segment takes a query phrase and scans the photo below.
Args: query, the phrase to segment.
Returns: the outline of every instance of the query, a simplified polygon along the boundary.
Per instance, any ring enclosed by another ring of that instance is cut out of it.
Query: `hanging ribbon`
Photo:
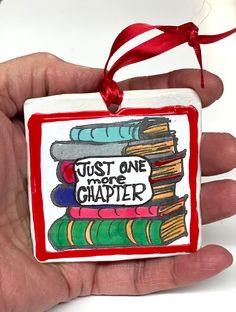
[[[112,104],[120,105],[123,98],[123,92],[118,85],[113,79],[115,73],[122,67],[148,59],[163,53],[180,45],[187,42],[194,50],[196,56],[201,70],[201,87],[204,87],[204,82],[202,57],[200,44],[206,44],[213,43],[222,39],[223,39],[236,32],[236,28],[220,34],[212,35],[198,35],[199,28],[191,22],[187,23],[179,26],[156,26],[142,23],[138,23],[131,25],[126,28],[118,35],[113,44],[107,61],[105,65],[104,72],[101,95],[108,108]],[[144,42],[133,48],[120,57],[108,71],[108,66],[111,58],[120,47],[130,40],[144,33],[154,29],[164,32]]]

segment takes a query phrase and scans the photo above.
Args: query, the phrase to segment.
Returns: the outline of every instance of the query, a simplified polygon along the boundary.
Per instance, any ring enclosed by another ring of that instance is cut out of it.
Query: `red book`
[[[167,204],[158,206],[156,205],[149,206],[131,207],[126,207],[104,208],[100,208],[98,209],[86,207],[73,207],[69,208],[69,216],[74,219],[116,219],[139,218],[143,218],[162,217],[176,212],[184,208],[187,197],[188,196],[184,196],[173,201]]]

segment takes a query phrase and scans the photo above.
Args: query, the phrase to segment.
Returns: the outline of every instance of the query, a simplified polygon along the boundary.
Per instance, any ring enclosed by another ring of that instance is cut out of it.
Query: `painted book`
[[[187,201],[187,196],[180,198],[174,198],[170,203],[162,205],[157,206],[157,205],[144,206],[132,207],[134,206],[128,207],[100,207],[97,209],[90,207],[69,207],[67,210],[67,215],[72,219],[89,219],[87,220],[96,219],[119,219],[142,218],[149,218],[156,217],[154,218],[164,219],[179,213],[186,212],[185,205],[186,199]]]
[[[111,156],[124,155],[128,155],[147,156],[145,157],[153,156],[157,158],[162,158],[168,156],[174,155],[175,151],[176,143],[176,139],[174,134],[164,137],[160,137],[155,139],[151,139],[143,141],[137,141],[121,142],[119,141],[115,143],[91,143],[83,141],[79,143],[74,141],[57,141],[52,144],[51,149],[51,154],[53,158],[58,161],[63,160],[76,160],[82,158],[88,157]]]
[[[132,141],[136,141],[154,138],[158,135],[164,135],[169,133],[169,122],[168,118],[144,118],[139,120],[131,120],[127,122],[118,122],[111,124],[100,124],[98,125],[94,124],[83,126],[78,126],[71,129],[70,136],[71,140],[75,141],[79,141],[103,143],[117,142]]]
[[[150,219],[142,218],[135,219],[93,220],[83,220],[75,221],[65,216],[55,222],[50,229],[49,234],[49,238],[54,248],[59,250],[78,247],[80,248],[90,246],[91,248],[117,246],[115,247],[130,246],[157,246],[166,245],[188,234],[187,233],[185,223],[185,218],[184,213],[166,220],[158,220],[154,218]]]

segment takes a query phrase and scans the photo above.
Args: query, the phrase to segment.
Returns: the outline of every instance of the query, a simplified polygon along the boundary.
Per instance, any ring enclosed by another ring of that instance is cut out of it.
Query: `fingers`
[[[203,175],[215,175],[230,171],[236,167],[236,139],[231,135],[227,133],[205,133],[202,135],[201,146],[201,166]],[[236,182],[232,180],[223,180],[221,181],[216,181],[202,184],[201,194],[202,220],[203,224],[209,223],[233,216],[236,212]]]
[[[223,180],[219,181],[210,182],[202,184],[201,195],[202,219],[203,224],[217,221],[226,218],[233,216],[236,212],[236,181],[232,180]]]
[[[230,171],[236,167],[236,139],[231,135],[227,133],[206,133],[202,135],[201,148],[201,161],[202,173],[205,175],[215,175]],[[216,181],[202,184],[201,194],[202,220],[203,224],[217,221],[232,216],[236,213],[236,181],[230,180],[223,180],[221,181]]]
[[[124,261],[112,263],[98,264],[94,281],[93,294],[99,295],[103,294],[114,295],[112,294],[121,295],[138,295],[152,293],[164,290],[185,286],[204,279],[208,278],[217,274],[232,264],[232,256],[224,247],[210,245],[203,248],[194,254],[165,258],[130,261]]]
[[[101,83],[103,75],[103,71],[99,69],[89,68],[68,63],[48,53],[38,53],[18,58],[1,64],[0,65],[0,97],[1,101],[0,108],[7,116],[11,118],[22,111],[23,104],[26,99],[31,98],[66,93],[95,92],[101,90]],[[199,70],[186,69],[175,71],[165,74],[148,77],[142,77],[130,79],[120,83],[122,89],[138,89],[161,88],[177,88],[186,87],[193,88],[200,96],[204,106],[208,106],[221,96],[223,89],[222,81],[216,76],[206,71],[205,72],[205,87],[203,90],[200,86]]]
[[[193,69],[182,69],[180,70],[176,70],[165,74],[152,76],[142,77],[138,77],[126,80],[120,83],[121,88],[125,90],[134,89],[149,89],[172,88],[192,88],[197,92],[201,99],[203,107],[207,107],[215,101],[220,98],[223,92],[223,83],[219,77],[207,71],[204,71],[205,88],[201,88],[200,81],[200,74],[199,70]]]
[[[50,54],[46,53],[38,53],[22,57],[0,64],[0,110],[5,113],[10,119],[22,111],[23,104],[26,99],[31,98],[65,93],[94,92],[99,90],[102,77],[102,70],[83,67],[65,62]]]
[[[206,133],[202,135],[201,146],[201,163],[202,173],[205,175],[214,175],[219,174],[230,171],[236,167],[236,138],[231,135],[227,133]]]

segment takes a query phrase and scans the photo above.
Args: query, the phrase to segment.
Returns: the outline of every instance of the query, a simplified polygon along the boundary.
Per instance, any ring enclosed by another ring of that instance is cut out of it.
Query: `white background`
[[[200,27],[200,33],[207,34],[218,33],[227,30],[236,26],[236,0],[210,0],[212,10],[208,17],[201,23],[202,19],[208,14],[208,4],[197,14],[201,7],[202,1],[198,0],[147,0],[143,1],[131,0],[101,0],[97,1],[87,0],[4,0],[0,7],[0,38],[1,42],[0,61],[4,61],[8,59],[33,52],[44,51],[53,53],[65,60],[89,66],[103,67],[110,47],[116,35],[127,25],[136,22],[145,22],[153,24],[180,24],[192,20]],[[215,311],[220,311],[226,307],[226,303],[232,301],[233,307],[236,293],[236,263],[231,268],[215,277],[187,288],[141,297],[93,297],[77,299],[70,303],[61,305],[51,311],[55,312],[64,311],[68,312],[77,311],[115,311],[134,309],[138,311],[164,309],[168,311],[179,308],[183,311],[195,311],[211,309]],[[230,38],[215,44],[203,46],[204,68],[214,72],[224,80],[225,90],[223,97],[213,106],[204,110],[203,117],[203,131],[228,131],[236,135],[235,121],[236,117],[235,82],[236,58],[236,34]],[[193,51],[187,44],[157,58],[121,71],[117,79],[126,78],[130,76],[160,73],[183,67],[198,67]],[[210,225],[204,226],[203,235],[203,244],[216,243],[227,247],[236,257],[236,217]],[[235,170],[226,176],[235,179]]]

